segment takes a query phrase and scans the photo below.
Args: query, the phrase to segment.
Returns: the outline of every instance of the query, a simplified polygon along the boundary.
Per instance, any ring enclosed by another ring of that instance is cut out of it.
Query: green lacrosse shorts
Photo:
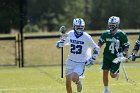
[[[118,63],[117,64],[112,62],[114,59],[114,57],[109,57],[111,56],[107,57],[104,56],[103,60],[102,69],[104,70],[108,70],[113,73],[118,73],[119,72],[120,62]]]

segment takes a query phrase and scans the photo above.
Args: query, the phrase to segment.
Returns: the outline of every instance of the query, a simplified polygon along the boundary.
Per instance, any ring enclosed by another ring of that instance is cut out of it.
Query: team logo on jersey
[[[106,41],[115,42],[118,40],[119,39],[117,39],[113,37],[114,38],[106,38]]]
[[[85,42],[81,41],[70,39],[70,42],[74,44],[85,44],[83,43]]]

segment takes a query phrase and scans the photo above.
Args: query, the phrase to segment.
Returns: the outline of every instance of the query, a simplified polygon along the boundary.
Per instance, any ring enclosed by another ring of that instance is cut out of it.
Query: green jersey
[[[99,39],[99,43],[103,45],[105,42],[106,44],[104,51],[104,53],[103,53],[105,58],[105,55],[107,58],[108,56],[108,58],[113,56],[113,58],[115,58],[117,53],[122,51],[126,48],[129,48],[129,44],[128,39],[126,35],[123,31],[119,30],[113,35],[111,34],[109,30],[108,30],[102,34]]]

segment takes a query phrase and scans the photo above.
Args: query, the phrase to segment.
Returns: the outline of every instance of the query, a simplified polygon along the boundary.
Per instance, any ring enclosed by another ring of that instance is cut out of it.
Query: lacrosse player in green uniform
[[[128,39],[125,33],[122,31],[118,29],[120,22],[120,18],[115,16],[111,16],[108,21],[108,27],[109,29],[101,35],[99,39],[98,46],[101,48],[104,43],[106,43],[106,46],[104,50],[103,57],[103,63],[102,67],[103,71],[103,77],[104,89],[103,93],[109,93],[108,84],[108,77],[109,71],[112,78],[116,78],[117,81],[119,74],[118,74],[119,72],[120,62],[116,63],[111,62],[116,58],[120,57],[124,57],[124,54],[125,56],[129,48],[129,44]]]
[[[128,58],[130,61],[136,61],[134,60],[136,55],[139,50],[140,44],[140,33],[139,36],[135,43],[135,45],[131,54]]]

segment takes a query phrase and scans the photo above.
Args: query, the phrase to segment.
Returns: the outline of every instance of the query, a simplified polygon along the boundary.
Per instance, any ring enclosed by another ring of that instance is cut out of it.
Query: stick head
[[[66,27],[65,26],[61,26],[59,30],[59,31],[61,34],[65,34],[66,32]]]

